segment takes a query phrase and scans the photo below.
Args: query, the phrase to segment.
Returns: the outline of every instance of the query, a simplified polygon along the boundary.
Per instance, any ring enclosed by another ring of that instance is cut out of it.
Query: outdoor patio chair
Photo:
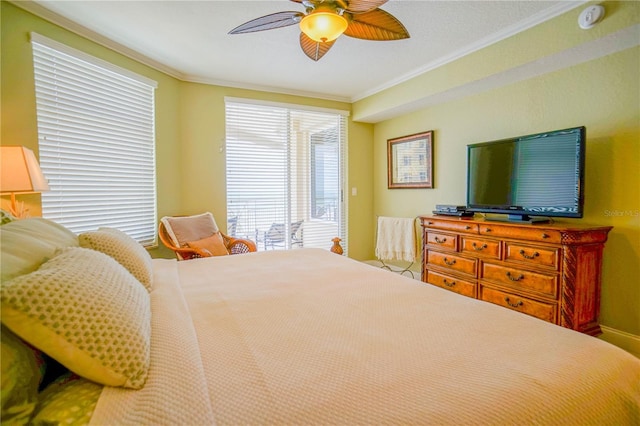
[[[273,223],[270,227],[268,231],[265,232],[264,241],[265,251],[269,246],[273,249],[277,246],[284,246],[286,239],[286,227],[284,223]],[[303,222],[302,220],[291,223],[291,226],[289,236],[291,246],[302,246],[302,238],[298,235]]]

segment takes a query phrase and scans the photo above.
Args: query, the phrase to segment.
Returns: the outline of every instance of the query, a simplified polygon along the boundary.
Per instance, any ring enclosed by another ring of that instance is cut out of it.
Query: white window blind
[[[155,82],[123,70],[36,34],[32,34],[40,162],[43,172],[49,183],[50,191],[42,193],[43,216],[59,223],[77,233],[94,230],[101,226],[120,229],[144,245],[156,245],[156,208],[154,104]]]
[[[286,105],[226,99],[226,164],[228,229],[235,235],[256,240],[259,250],[290,249],[309,247],[330,248],[334,237],[341,237],[344,250],[348,248],[346,237],[346,206],[344,200],[346,137],[346,112],[304,109]]]

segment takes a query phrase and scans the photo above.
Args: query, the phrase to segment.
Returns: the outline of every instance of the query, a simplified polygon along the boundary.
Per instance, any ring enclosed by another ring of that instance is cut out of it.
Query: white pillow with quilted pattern
[[[99,251],[108,255],[116,260],[123,266],[150,291],[152,287],[152,258],[144,247],[124,232],[114,228],[101,228],[96,231],[82,233],[79,236],[79,246]]]
[[[43,218],[28,218],[21,220],[17,220],[0,226],[0,280],[5,281],[36,270],[45,262],[53,257],[58,249],[79,245],[78,238],[74,233],[61,225]]]
[[[140,389],[146,381],[150,362],[150,301],[148,292],[124,267],[110,257],[100,252],[78,247],[66,248],[35,271],[2,283],[1,295],[2,323],[23,339],[52,357],[75,373],[88,379],[106,385]]]

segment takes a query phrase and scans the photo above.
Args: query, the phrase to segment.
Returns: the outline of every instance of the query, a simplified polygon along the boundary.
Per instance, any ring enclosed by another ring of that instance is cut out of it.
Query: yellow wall
[[[179,82],[175,79],[78,36],[66,30],[34,16],[11,4],[3,1],[1,5],[1,111],[0,143],[4,145],[24,145],[38,154],[38,144],[36,110],[32,54],[29,33],[35,32],[159,82],[156,92],[156,145],[157,169],[163,171],[157,175],[158,195],[158,215],[177,210],[181,197],[180,171],[173,166],[175,159],[180,157],[180,149],[176,143],[179,139],[179,127],[175,118],[178,114]],[[40,195],[18,195],[19,201],[24,201],[32,217],[41,215]],[[2,197],[2,206],[6,207],[8,203],[7,197]]]
[[[640,336],[640,217],[640,71],[640,53],[638,47],[507,86],[422,110],[373,125],[349,121],[349,188],[358,187],[358,196],[348,194],[350,255],[358,260],[372,258],[376,215],[412,216],[429,213],[437,203],[465,203],[466,144],[475,142],[580,125],[588,127],[585,218],[578,222],[614,226],[605,251],[601,323],[619,330]],[[181,82],[47,22],[3,1],[1,12],[1,144],[24,144],[37,152],[37,135],[31,54],[28,32],[36,32],[158,81],[156,109],[158,216],[211,210],[225,223],[224,161],[219,149],[224,137],[224,96],[244,97],[341,109],[353,108],[354,119],[430,94],[435,94],[543,55],[548,55],[638,22],[638,2],[606,2],[607,17],[600,25],[588,31],[575,31],[577,15],[581,8],[404,84],[350,105],[314,99]],[[386,180],[386,139],[426,130],[435,130],[435,189],[388,190]],[[39,195],[22,196],[34,214],[40,214]],[[155,256],[171,255],[163,250],[157,250]]]
[[[603,324],[638,335],[640,331],[640,214],[640,48],[633,48],[620,53],[510,86],[424,110],[376,125],[374,148],[374,211],[380,215],[414,216],[431,212],[436,204],[464,204],[466,183],[466,144],[581,125],[587,128],[585,188],[585,214],[583,219],[566,221],[613,226],[605,251],[602,291],[601,318]],[[386,190],[386,140],[400,135],[416,133],[425,130],[435,130],[434,190]]]
[[[195,213],[205,210],[213,211],[220,223],[226,223],[224,157],[218,150],[224,143],[225,130],[224,96],[241,97],[322,107],[350,111],[350,104],[302,97],[182,82],[112,51],[41,19],[3,0],[1,25],[2,37],[1,116],[0,143],[8,145],[25,145],[38,153],[37,129],[32,59],[29,32],[33,31],[158,81],[156,96],[156,136],[158,216]],[[373,125],[364,123],[356,123],[349,119],[348,127],[349,149],[349,187],[358,186],[358,196],[348,196],[350,256],[363,260],[373,251],[372,242],[368,235],[373,225],[373,205],[371,176],[373,160],[372,143]],[[34,216],[41,215],[40,195],[19,195]],[[162,246],[151,252],[153,256],[168,257],[174,256]],[[8,197],[2,197],[2,207],[8,206]]]
[[[431,213],[436,204],[466,204],[466,144],[583,125],[587,127],[587,139],[584,218],[579,220],[564,219],[569,222],[614,226],[605,249],[601,311],[601,324],[640,336],[640,172],[640,47],[634,47],[620,52],[514,84],[425,109],[376,124],[374,132],[374,211],[377,215],[412,216]],[[428,130],[435,131],[434,189],[388,190],[386,172],[386,139]],[[610,32],[638,22],[640,3],[624,2],[606,6],[610,20],[618,19],[617,27],[606,20]],[[397,101],[401,88],[394,88],[375,99],[368,99],[354,106],[354,115],[367,115],[367,111],[383,109]],[[560,40],[570,39],[575,30],[579,9],[546,24]],[[495,59],[496,46],[491,46],[485,54],[478,52],[473,57],[460,60],[468,67]],[[511,39],[506,42],[512,51],[540,48],[532,44],[530,33],[515,38],[527,41],[518,45]],[[416,97],[451,87],[449,80],[437,88],[427,84],[422,92],[419,86],[412,86],[411,96]],[[455,63],[434,72],[438,79],[449,70],[454,76],[464,68]],[[543,36],[543,43],[552,42]]]
[[[246,98],[345,110],[350,110],[350,105],[338,102],[232,88],[192,83],[182,83],[180,94],[179,120],[182,128],[180,141],[182,180],[182,212],[190,214],[210,209],[220,223],[226,223],[225,157],[221,149],[224,145],[225,131],[225,112],[224,97]],[[372,209],[373,205],[371,176],[372,172],[373,156],[372,146],[373,126],[369,124],[352,122],[349,118],[348,129],[348,179],[349,187],[358,186],[358,196],[348,196],[348,223],[349,255],[354,258],[365,259],[373,249],[371,241],[368,237],[373,221]]]

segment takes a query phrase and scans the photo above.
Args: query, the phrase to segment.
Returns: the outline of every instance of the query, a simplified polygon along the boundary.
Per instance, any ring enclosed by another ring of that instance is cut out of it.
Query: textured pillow
[[[151,290],[152,286],[152,261],[151,257],[145,248],[139,243],[125,233],[117,229],[111,228],[100,228],[98,231],[86,232],[79,235],[79,243],[81,247],[92,249],[104,253],[113,258],[123,266],[148,289]]]
[[[0,262],[1,282],[36,270],[39,266],[54,256],[55,252],[61,248],[79,245],[77,236],[73,232],[54,222],[41,218],[30,218],[11,222],[0,226]]]
[[[31,422],[32,425],[58,425],[79,426],[88,424],[94,411],[103,388],[104,387],[80,377],[72,373],[67,373],[48,386],[41,394]]]
[[[228,255],[229,253],[224,243],[224,241],[220,233],[221,232],[217,232],[209,237],[196,241],[188,242],[186,246],[200,251],[204,251],[209,253],[213,256],[217,256]]]
[[[26,341],[48,354],[75,373],[101,384],[139,389],[144,385],[148,372],[150,358],[150,302],[148,293],[132,275],[111,257],[97,251],[77,247],[66,249],[32,273],[18,277],[2,285],[1,302],[2,323]]]
[[[27,424],[37,403],[39,383],[43,376],[39,352],[30,347],[9,330],[3,326],[0,331],[1,341],[1,393],[1,410],[0,417],[3,424]]]
[[[174,244],[179,247],[186,247],[186,244],[191,241],[197,241],[210,236],[220,231],[211,212],[207,212],[199,215],[174,217],[164,217],[161,219],[166,229]]]

